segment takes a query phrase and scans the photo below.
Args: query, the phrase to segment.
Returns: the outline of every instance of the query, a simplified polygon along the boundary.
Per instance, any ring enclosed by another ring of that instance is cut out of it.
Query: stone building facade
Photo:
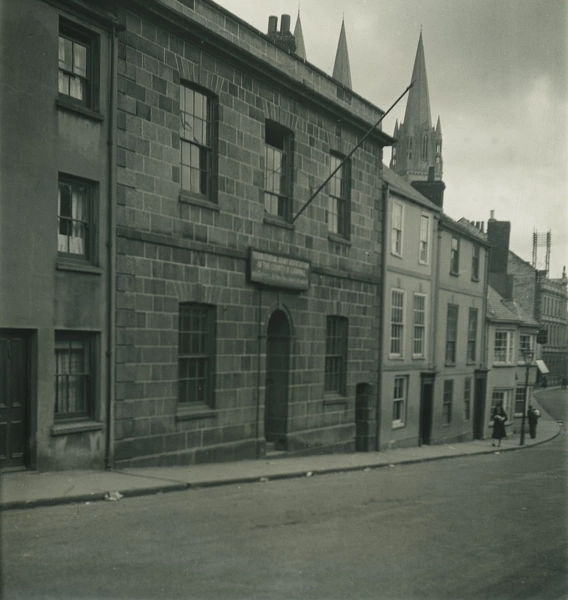
[[[118,37],[118,169],[116,329],[116,391],[113,457],[116,465],[174,464],[256,457],[282,451],[294,453],[354,450],[356,437],[371,447],[378,373],[379,299],[382,234],[382,148],[393,140],[377,128],[342,167],[341,162],[382,114],[380,110],[297,56],[273,44],[270,39],[208,0],[174,2],[130,2],[118,14],[126,29]],[[337,173],[302,213],[298,214],[320,184],[339,166]]]

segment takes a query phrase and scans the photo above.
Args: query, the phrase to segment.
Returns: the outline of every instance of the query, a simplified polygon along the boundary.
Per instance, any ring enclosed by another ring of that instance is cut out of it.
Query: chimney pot
[[[268,27],[268,35],[273,34],[277,32],[278,17],[276,16],[269,16]]]
[[[496,211],[492,210],[490,212],[490,220],[495,220],[495,212]]]
[[[280,33],[286,33],[290,32],[290,25],[291,19],[290,15],[284,14],[281,17],[281,24]]]

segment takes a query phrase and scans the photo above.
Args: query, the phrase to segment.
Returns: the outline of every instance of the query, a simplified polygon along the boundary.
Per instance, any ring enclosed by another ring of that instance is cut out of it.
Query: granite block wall
[[[288,451],[299,452],[355,448],[355,388],[358,383],[376,384],[378,370],[379,304],[382,217],[381,200],[381,146],[375,138],[370,138],[353,154],[351,172],[351,229],[348,241],[328,236],[326,189],[293,224],[276,223],[264,214],[264,126],[268,118],[294,132],[293,211],[295,215],[329,173],[329,151],[347,154],[366,131],[349,126],[345,106],[324,110],[315,99],[290,89],[231,59],[225,48],[206,47],[188,31],[158,26],[146,15],[125,12],[121,15],[127,29],[119,35],[117,270],[117,350],[114,461],[122,465],[177,464],[255,457],[264,452],[263,414],[265,398],[267,324],[274,310],[284,310],[292,330],[288,400]],[[189,197],[180,190],[179,90],[181,81],[201,87],[216,98],[216,193],[212,201]],[[192,412],[180,411],[178,396],[178,323],[180,302],[196,302],[215,306],[216,320],[214,397],[211,405]],[[250,248],[310,262],[309,287],[304,291],[268,288],[251,283],[248,273]],[[348,363],[345,395],[331,398],[324,393],[326,315],[348,317]],[[315,71],[311,76],[328,90],[331,81]],[[275,47],[272,67],[283,59]]]

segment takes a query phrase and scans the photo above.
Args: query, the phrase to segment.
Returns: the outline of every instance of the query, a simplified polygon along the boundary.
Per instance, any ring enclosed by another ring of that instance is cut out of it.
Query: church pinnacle
[[[300,17],[300,12],[298,9],[298,14],[296,23],[294,31],[294,36],[296,43],[296,54],[302,59],[306,60],[306,53],[305,46]]]
[[[349,57],[347,46],[345,27],[344,19],[342,23],[333,72],[333,77],[343,84],[348,88],[352,87]]]
[[[443,175],[442,148],[442,136],[440,118],[438,118],[436,129],[432,127],[429,94],[422,32],[421,30],[413,69],[411,82],[414,84],[409,93],[403,122],[396,125],[396,131],[394,136],[397,140],[392,149],[390,167],[403,178],[410,182],[428,180],[432,168],[435,180],[441,180]]]

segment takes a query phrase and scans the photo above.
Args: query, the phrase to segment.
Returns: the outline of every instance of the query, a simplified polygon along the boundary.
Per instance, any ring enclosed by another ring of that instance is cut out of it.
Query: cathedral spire
[[[411,81],[415,83],[409,92],[404,122],[407,126],[420,127],[426,126],[431,127],[431,116],[429,96],[423,41],[422,32],[420,34]]]
[[[404,121],[396,125],[396,141],[392,149],[390,165],[393,170],[408,182],[419,181],[427,181],[433,175],[435,180],[440,181],[443,174],[441,121],[439,117],[436,128],[432,127],[430,104],[422,30],[421,30],[418,43],[411,81],[413,85],[409,92],[405,114]]]
[[[296,43],[296,54],[302,59],[306,60],[306,54],[304,41],[301,23],[300,16],[300,11],[298,8],[298,14],[296,23],[294,31],[294,35]]]
[[[345,27],[344,19],[342,23],[338,46],[335,61],[333,72],[333,77],[343,84],[348,88],[352,88],[349,56],[347,46]]]

